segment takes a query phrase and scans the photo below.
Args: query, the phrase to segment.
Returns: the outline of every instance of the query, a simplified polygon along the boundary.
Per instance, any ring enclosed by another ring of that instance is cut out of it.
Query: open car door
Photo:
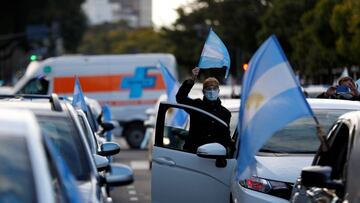
[[[202,114],[215,122],[219,122],[226,126],[226,123],[217,117],[203,110],[190,106],[179,104],[160,103],[159,109],[157,117],[155,143],[153,148],[152,157],[152,202],[157,203],[181,203],[204,202],[211,203],[230,202],[230,179],[234,169],[235,163],[235,159],[229,159],[225,147],[217,143],[208,144],[200,146],[195,154],[183,150],[183,146],[188,136],[197,136],[189,134],[189,120],[191,120],[191,115],[196,114]],[[173,114],[177,111],[184,111],[187,115],[187,121],[185,125],[180,127],[172,124]]]

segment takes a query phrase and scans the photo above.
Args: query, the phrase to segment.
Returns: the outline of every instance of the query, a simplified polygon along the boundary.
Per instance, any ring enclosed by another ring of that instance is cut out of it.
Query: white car
[[[224,147],[216,143],[204,145],[199,147],[196,154],[187,152],[182,149],[185,137],[194,135],[188,135],[188,126],[180,129],[167,124],[167,112],[176,109],[182,109],[192,113],[200,113],[216,122],[220,122],[218,118],[199,109],[185,105],[162,103],[159,108],[157,120],[155,143],[153,148],[152,177],[152,201],[156,203],[177,202],[281,202],[288,202],[294,182],[299,175],[302,168],[311,164],[314,155],[319,145],[315,130],[315,122],[310,118],[304,118],[291,123],[275,134],[264,146],[256,156],[255,176],[245,180],[236,181],[236,156],[238,149],[233,153],[228,153]],[[340,100],[308,99],[309,102],[325,132],[339,116],[346,112],[354,110],[360,110],[360,102]],[[238,99],[236,103],[222,102],[228,109],[232,104],[232,119],[237,119],[240,103]],[[234,132],[237,122],[231,122],[230,127]],[[169,144],[162,141],[168,136]],[[232,138],[237,139],[237,132]]]
[[[0,202],[37,202],[41,203],[64,202],[82,202],[80,194],[76,187],[75,180],[69,173],[69,169],[62,163],[65,163],[59,156],[58,152],[54,150],[49,140],[42,136],[40,128],[33,113],[26,110],[18,110],[0,109],[0,160],[1,164],[0,171]]]

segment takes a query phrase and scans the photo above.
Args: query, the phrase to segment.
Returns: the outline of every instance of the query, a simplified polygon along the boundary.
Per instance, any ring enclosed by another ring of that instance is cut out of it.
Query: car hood
[[[279,181],[283,182],[294,183],[299,176],[303,167],[310,166],[312,162],[314,155],[283,155],[279,156],[275,154],[271,154],[266,156],[256,156],[256,172],[257,176],[266,179]]]

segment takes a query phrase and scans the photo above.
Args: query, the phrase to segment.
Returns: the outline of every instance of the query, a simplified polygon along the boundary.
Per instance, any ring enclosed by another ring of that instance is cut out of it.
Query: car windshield
[[[305,117],[297,120],[289,124],[279,131],[274,134],[261,149],[260,152],[287,153],[315,153],[320,145],[320,142],[316,134],[316,126],[313,118],[309,117]],[[348,110],[321,109],[323,110],[313,110],[319,122],[322,127],[323,132],[326,133],[339,116],[351,110]]]
[[[60,152],[72,172],[77,179],[78,180],[88,180],[90,177],[90,168],[88,160],[85,155],[85,148],[84,144],[81,139],[80,135],[76,129],[72,121],[67,119],[64,117],[60,117],[44,116],[38,115],[37,118],[40,124],[43,133],[49,136],[59,152]]]
[[[0,202],[37,202],[35,186],[31,164],[28,156],[29,154],[25,138],[21,137],[9,136],[0,136],[0,164],[0,185]]]

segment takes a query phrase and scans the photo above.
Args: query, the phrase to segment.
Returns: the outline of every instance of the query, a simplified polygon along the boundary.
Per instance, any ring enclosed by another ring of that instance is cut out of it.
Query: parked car
[[[163,53],[147,53],[145,54],[100,55],[71,55],[51,57],[41,61],[32,61],[28,66],[25,73],[10,91],[13,94],[37,94],[44,95],[54,93],[63,96],[72,96],[75,78],[74,75],[78,76],[81,83],[84,94],[91,98],[98,100],[102,104],[108,104],[114,119],[121,127],[121,134],[132,148],[138,148],[144,136],[145,129],[142,122],[146,119],[145,110],[153,106],[160,95],[165,92],[165,86],[160,71],[156,68],[159,61],[165,65],[176,79],[177,78],[176,65],[177,63],[174,55]],[[3,94],[10,93],[5,88]]]
[[[291,123],[273,135],[256,156],[255,176],[245,180],[238,181],[236,177],[236,159],[237,153],[228,152],[222,145],[215,143],[207,144],[199,147],[196,154],[187,152],[181,148],[188,133],[188,125],[184,128],[177,128],[170,125],[168,113],[180,108],[192,114],[198,113],[211,119],[215,122],[222,123],[218,118],[199,109],[187,105],[162,103],[157,114],[156,133],[152,156],[152,200],[159,203],[166,202],[263,202],[288,202],[291,193],[292,187],[304,166],[309,166],[319,145],[315,123],[311,118],[304,118]],[[317,99],[307,99],[310,105],[314,111],[325,132],[339,116],[346,112],[360,109],[360,103],[352,101]],[[239,99],[235,110],[232,114],[232,119],[238,119]],[[232,138],[237,142],[238,136],[235,132]],[[232,131],[236,130],[236,125],[229,125]]]
[[[50,140],[54,143],[55,147],[59,152],[69,166],[70,170],[77,180],[77,185],[85,202],[104,202],[112,199],[107,197],[106,186],[118,186],[126,184],[133,181],[133,171],[129,168],[125,168],[114,163],[110,163],[111,171],[102,176],[97,171],[103,171],[109,167],[109,162],[106,158],[96,154],[92,155],[86,141],[83,129],[80,126],[80,122],[72,105],[68,102],[59,99],[55,93],[50,96],[23,95],[7,96],[2,95],[3,99],[0,102],[0,106],[11,109],[26,109],[32,111],[35,115],[43,133],[49,136]],[[104,156],[109,156],[114,154],[114,149],[103,148],[101,152]]]
[[[323,146],[319,148],[311,166],[303,169],[300,177],[295,184],[291,199],[291,202],[299,203],[304,202],[341,203],[340,202],[360,202],[360,177],[358,173],[360,169],[360,133],[359,129],[360,123],[360,111],[347,113],[341,116],[332,127],[330,131],[325,138],[326,148]]]
[[[27,110],[1,109],[0,110],[0,160],[1,164],[0,169],[0,202],[33,202],[46,203],[59,202],[78,203],[82,202],[80,194],[76,187],[74,176],[70,175],[69,170],[62,158],[58,156],[58,152],[52,148],[51,144],[45,135],[41,135],[41,131],[39,126],[33,113]]]

